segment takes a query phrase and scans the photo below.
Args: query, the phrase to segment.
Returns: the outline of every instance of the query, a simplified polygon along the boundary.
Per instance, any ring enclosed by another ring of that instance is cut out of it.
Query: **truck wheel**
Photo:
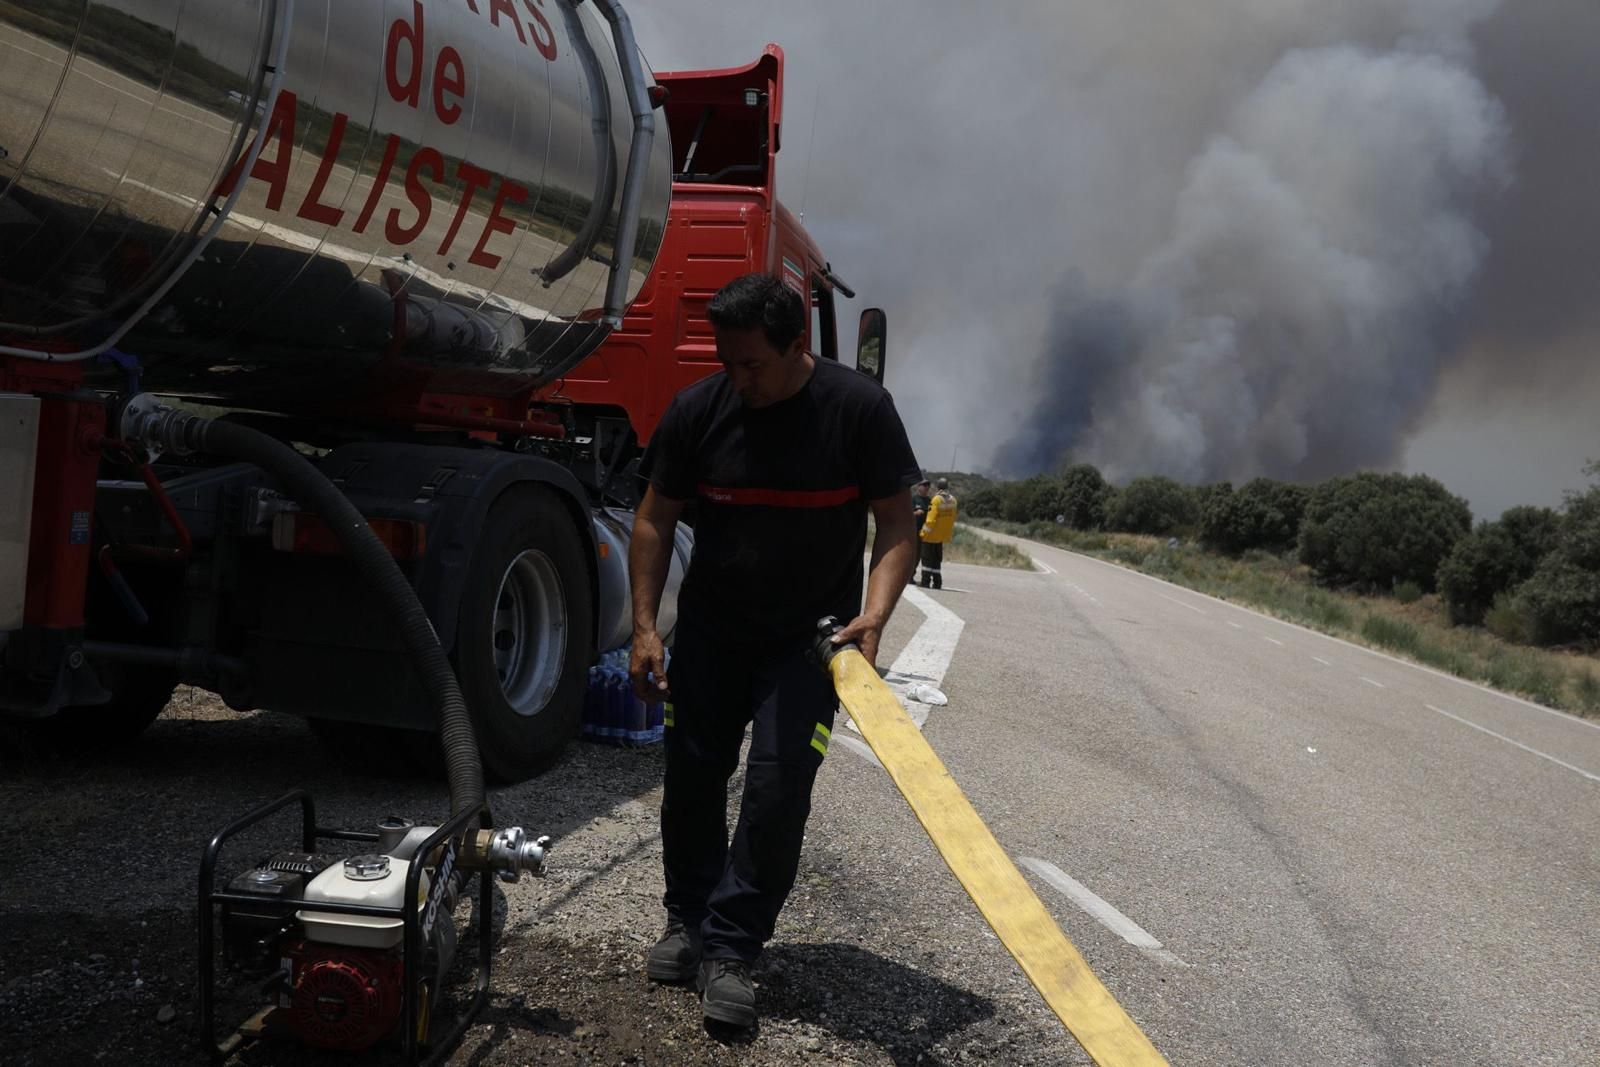
[[[588,576],[585,541],[567,509],[552,491],[526,484],[506,491],[490,508],[469,572],[460,607],[453,659],[464,696],[473,717],[485,769],[491,777],[504,782],[521,781],[548,767],[564,746],[577,737],[588,668],[593,658],[594,608]]]
[[[177,686],[177,677],[170,670],[128,667],[111,676],[103,676],[102,681],[114,694],[107,704],[64,708],[55,715],[31,725],[34,736],[55,751],[64,753],[107,751],[131,743],[158,717],[170,701]]]

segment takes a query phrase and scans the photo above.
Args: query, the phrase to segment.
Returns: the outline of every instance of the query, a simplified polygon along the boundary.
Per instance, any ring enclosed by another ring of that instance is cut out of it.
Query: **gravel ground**
[[[817,833],[817,827],[848,817],[855,776],[880,773],[858,762],[825,768],[800,877],[772,945],[755,970],[763,1022],[752,1037],[707,1033],[693,989],[655,986],[644,978],[641,961],[662,923],[658,814],[661,749],[623,750],[578,743],[549,774],[494,796],[497,818],[557,837],[549,877],[497,888],[498,943],[491,1003],[452,1056],[451,1063],[825,1064],[1063,1063],[1078,1055],[1063,1033],[944,875],[939,910],[927,911],[920,881],[943,870],[930,845],[896,820],[879,843]],[[64,758],[33,751],[17,736],[0,737],[0,802],[9,815],[0,832],[0,1060],[17,1065],[109,1062],[148,1065],[201,1063],[195,999],[194,888],[202,845],[223,823],[298,784],[315,788],[322,824],[361,827],[392,811],[423,821],[442,816],[446,800],[438,782],[345,775],[300,720],[266,713],[235,715],[203,693],[184,690],[138,745],[116,756]],[[313,1054],[282,1044],[257,1044],[232,1057],[233,1064],[350,1063],[349,1056]],[[240,846],[240,857],[292,846],[295,827],[289,820]],[[470,924],[471,907],[463,902],[456,922]]]

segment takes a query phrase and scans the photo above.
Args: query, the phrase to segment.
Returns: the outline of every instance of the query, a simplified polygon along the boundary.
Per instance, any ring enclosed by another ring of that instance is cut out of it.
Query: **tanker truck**
[[[228,706],[304,715],[331,745],[388,759],[438,759],[436,684],[411,632],[433,633],[460,685],[485,771],[503,781],[536,774],[576,734],[590,664],[628,639],[627,544],[639,456],[674,392],[720,367],[704,307],[723,282],[754,269],[778,273],[806,298],[813,354],[838,360],[837,298],[854,296],[774,190],[781,141],[784,53],[773,45],[747,67],[650,73],[615,0],[232,0],[0,0],[0,713],[59,747],[106,746],[137,737],[183,683],[217,693]],[[882,380],[885,318],[870,308],[858,324],[857,368]],[[662,625],[693,546],[686,532],[678,542]],[[400,574],[409,589],[376,591],[379,572]],[[427,618],[407,621],[403,605],[415,601]]]

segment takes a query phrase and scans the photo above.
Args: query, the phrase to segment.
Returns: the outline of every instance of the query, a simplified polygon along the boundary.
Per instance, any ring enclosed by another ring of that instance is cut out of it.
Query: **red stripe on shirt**
[[[761,506],[795,508],[826,508],[839,506],[859,498],[861,494],[858,485],[825,490],[786,490],[755,488],[725,488],[702,484],[698,486],[698,495],[714,503],[742,506]]]

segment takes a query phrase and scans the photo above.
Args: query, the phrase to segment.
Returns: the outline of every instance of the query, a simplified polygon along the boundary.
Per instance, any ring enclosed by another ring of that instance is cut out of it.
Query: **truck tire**
[[[452,659],[474,723],[485,771],[500,782],[522,781],[547,768],[566,745],[578,736],[583,698],[593,654],[595,612],[586,559],[587,542],[568,509],[552,491],[535,485],[519,485],[504,492],[489,509],[462,595]]]
[[[103,677],[102,681],[114,694],[107,704],[64,708],[55,715],[31,725],[34,737],[54,751],[67,754],[109,751],[132,743],[160,715],[172,698],[178,683],[175,672],[161,668],[125,667],[113,677]]]

